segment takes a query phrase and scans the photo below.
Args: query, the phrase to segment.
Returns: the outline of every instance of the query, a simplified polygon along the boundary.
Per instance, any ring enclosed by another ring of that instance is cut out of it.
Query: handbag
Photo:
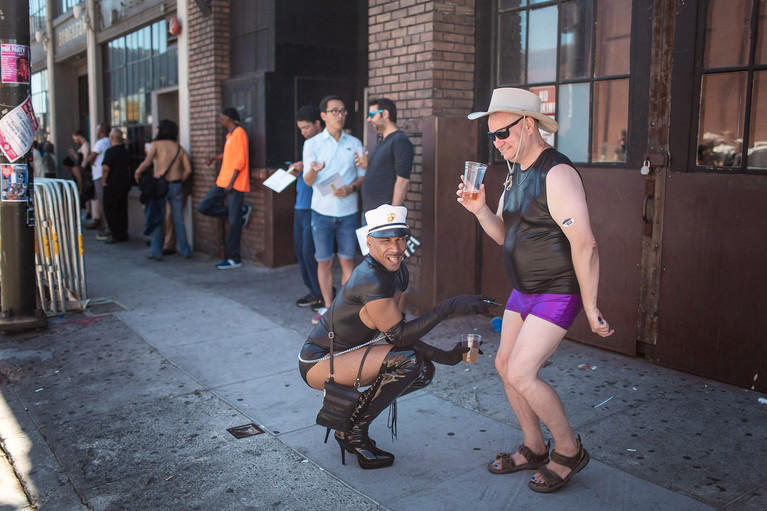
[[[165,176],[176,160],[181,149],[179,145],[176,153],[165,171],[160,177],[155,178],[152,172],[144,172],[141,177],[139,183],[139,187],[141,192],[140,197],[140,202],[143,204],[148,204],[153,199],[162,199],[168,194],[168,183]]]
[[[368,346],[362,358],[354,386],[346,386],[335,381],[333,364],[334,352],[334,333],[332,329],[328,334],[330,341],[330,374],[324,385],[323,404],[316,418],[316,423],[327,428],[325,439],[326,443],[331,429],[345,433],[351,429],[352,424],[350,420],[359,402],[361,393],[359,391],[361,374],[365,359],[372,345]]]

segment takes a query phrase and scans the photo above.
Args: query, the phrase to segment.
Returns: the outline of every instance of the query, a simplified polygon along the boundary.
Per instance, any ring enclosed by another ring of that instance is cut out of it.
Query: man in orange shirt
[[[241,231],[248,222],[252,207],[243,204],[244,193],[250,191],[248,151],[248,138],[246,132],[240,125],[240,117],[235,108],[229,107],[223,109],[220,115],[220,122],[227,132],[223,153],[212,157],[208,161],[208,166],[218,159],[222,161],[219,174],[215,184],[197,207],[198,213],[219,218],[229,218],[229,231],[226,242],[225,257],[215,268],[223,270],[241,267],[240,247]]]

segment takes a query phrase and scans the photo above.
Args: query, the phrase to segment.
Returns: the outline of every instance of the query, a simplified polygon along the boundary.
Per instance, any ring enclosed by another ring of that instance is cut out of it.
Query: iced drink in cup
[[[357,149],[356,148],[355,154],[357,158],[355,163],[357,163],[361,166],[365,166],[367,162],[366,152],[366,148],[363,146]]]
[[[462,334],[462,345],[471,349],[467,352],[462,354],[463,360],[468,363],[477,363],[478,352],[482,337],[480,334]]]
[[[487,166],[486,164],[470,161],[465,161],[464,186],[461,194],[461,198],[469,200],[476,200],[478,196],[480,186],[482,182]]]

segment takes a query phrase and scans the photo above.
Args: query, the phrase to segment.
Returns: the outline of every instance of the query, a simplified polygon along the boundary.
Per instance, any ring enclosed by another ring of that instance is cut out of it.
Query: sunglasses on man
[[[368,116],[369,118],[373,118],[376,114],[385,112],[384,111],[384,109],[381,109],[369,112],[368,111]]]
[[[512,123],[505,127],[492,132],[487,132],[487,133],[493,143],[497,137],[499,140],[504,140],[508,138],[510,134],[510,129],[520,122],[520,121],[526,117],[523,116]]]

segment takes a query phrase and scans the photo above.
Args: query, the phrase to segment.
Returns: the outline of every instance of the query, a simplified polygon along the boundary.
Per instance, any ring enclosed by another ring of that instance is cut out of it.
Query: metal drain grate
[[[256,435],[263,433],[264,431],[254,424],[253,423],[245,425],[226,429],[231,434],[236,438],[239,439]]]

